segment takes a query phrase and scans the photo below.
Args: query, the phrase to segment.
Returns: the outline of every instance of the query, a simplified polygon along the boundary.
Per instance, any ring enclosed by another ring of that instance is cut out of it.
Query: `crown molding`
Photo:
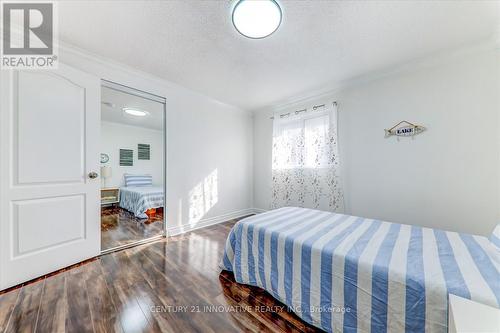
[[[197,91],[160,77],[108,58],[103,57],[65,42],[58,41],[54,47],[58,47],[59,57],[60,61],[64,63],[65,62],[64,55],[70,55],[79,59],[83,59],[89,62],[101,65],[113,70],[128,74],[128,75],[138,77],[147,81],[154,85],[167,90],[179,90],[210,100],[215,103],[235,109],[235,111],[247,114],[250,116],[252,115],[251,111],[243,109],[237,106],[221,101]],[[103,77],[100,79],[111,79],[109,78]]]
[[[334,97],[334,95],[345,89],[389,77],[406,73],[410,73],[421,69],[443,65],[453,60],[465,58],[486,52],[495,51],[500,51],[500,36],[495,34],[494,36],[475,43],[469,44],[456,48],[438,52],[419,58],[374,71],[342,81],[330,83],[321,88],[311,90],[298,95],[281,100],[269,105],[251,110],[254,114],[262,112],[277,112],[289,108],[294,107],[300,104]]]

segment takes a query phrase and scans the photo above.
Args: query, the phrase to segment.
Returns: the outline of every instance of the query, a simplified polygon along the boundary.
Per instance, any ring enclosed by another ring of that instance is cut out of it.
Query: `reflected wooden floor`
[[[220,272],[218,265],[222,255],[227,234],[235,221],[229,222],[198,230],[162,241],[105,255],[96,260],[45,278],[0,295],[0,331],[11,332],[307,332],[313,332],[317,330],[303,322],[292,313],[286,311],[285,307],[261,289],[237,284],[230,272]]]
[[[104,250],[138,241],[162,234],[163,230],[163,209],[159,207],[155,216],[147,219],[138,219],[131,213],[126,210],[119,207],[103,207],[101,213],[101,249]]]

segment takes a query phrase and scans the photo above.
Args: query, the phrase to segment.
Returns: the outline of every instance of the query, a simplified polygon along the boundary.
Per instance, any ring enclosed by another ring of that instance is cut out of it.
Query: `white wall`
[[[498,50],[488,50],[460,56],[451,56],[438,64],[419,66],[363,83],[358,83],[319,99],[311,99],[300,104],[288,106],[292,111],[302,107],[337,100],[339,104],[339,129],[343,179],[348,213],[355,215],[405,223],[487,235],[500,220],[499,205],[500,164],[499,125],[499,95],[500,91]],[[254,174],[255,184],[254,201],[257,208],[268,209],[271,197],[271,158],[272,122],[269,118],[273,111],[263,110],[254,116]],[[411,139],[384,138],[384,128],[388,128],[402,120],[406,120],[426,126],[429,130]]]
[[[236,107],[225,104],[172,83],[116,63],[87,54],[73,48],[61,47],[59,57],[60,61],[101,78],[155,94],[166,98],[167,120],[167,140],[166,144],[167,162],[167,190],[166,194],[167,208],[167,227],[171,234],[209,223],[220,221],[248,213],[253,205],[252,153],[252,114]],[[212,196],[205,202],[199,195],[200,184],[203,192]],[[191,213],[195,207],[196,217]],[[215,169],[218,177],[213,177]],[[206,189],[206,185],[210,185],[211,189]],[[217,194],[216,201],[212,195]]]
[[[111,167],[112,173],[112,177],[106,179],[106,187],[121,187],[124,183],[123,175],[126,173],[137,174],[148,174],[152,175],[154,186],[163,186],[163,158],[164,160],[163,145],[164,137],[162,131],[116,123],[101,121],[101,148],[100,152],[108,154],[110,158],[108,163],[102,164]],[[119,159],[119,149],[130,149],[134,151],[133,158],[133,166],[120,166]],[[139,143],[150,144],[150,160],[139,160],[137,146]]]

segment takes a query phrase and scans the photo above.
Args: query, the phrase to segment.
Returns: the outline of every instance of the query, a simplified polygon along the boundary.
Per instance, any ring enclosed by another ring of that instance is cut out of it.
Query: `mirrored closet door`
[[[105,252],[145,242],[163,236],[165,231],[165,157],[165,99],[160,97],[107,81],[103,81],[101,91],[101,140],[100,144],[101,206],[101,249]]]

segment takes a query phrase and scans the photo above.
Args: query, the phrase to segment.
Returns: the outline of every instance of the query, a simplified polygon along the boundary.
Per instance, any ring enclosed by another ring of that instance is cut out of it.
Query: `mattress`
[[[128,186],[120,188],[120,199],[119,206],[133,213],[137,218],[147,218],[146,211],[151,208],[158,208],[164,206],[164,194],[163,187],[157,186]]]
[[[246,218],[236,223],[229,234],[221,267],[234,273],[236,282],[261,287],[287,306],[305,321],[329,332],[447,332],[448,294],[453,294],[498,308],[500,304],[500,261],[499,254],[485,237],[393,223],[352,216],[301,208],[287,207]]]

